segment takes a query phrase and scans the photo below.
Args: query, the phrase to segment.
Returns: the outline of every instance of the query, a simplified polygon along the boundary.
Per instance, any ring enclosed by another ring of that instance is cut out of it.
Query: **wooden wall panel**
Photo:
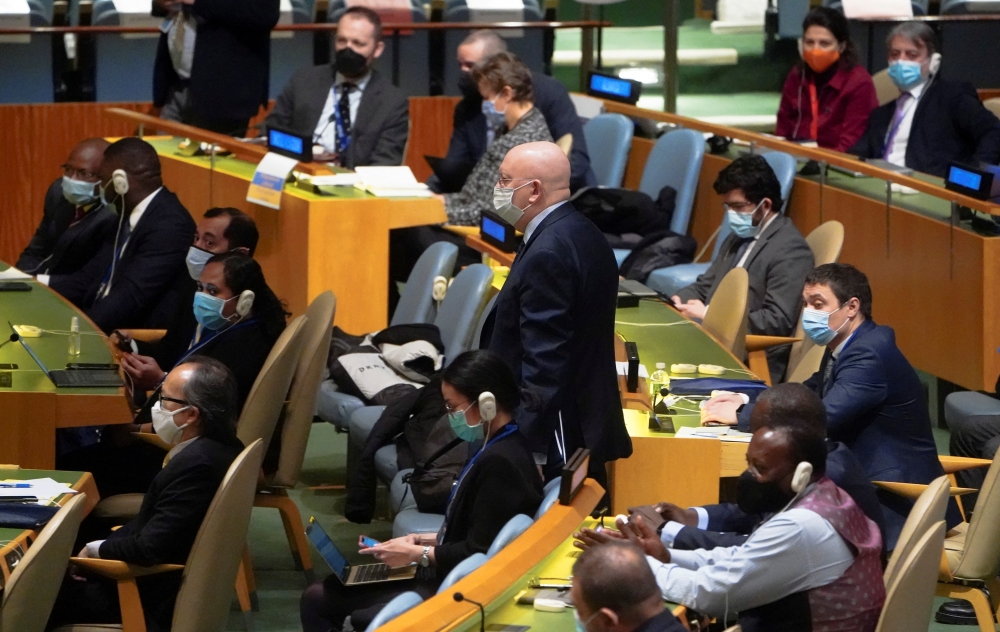
[[[411,126],[409,139],[404,156],[404,164],[410,167],[418,181],[423,182],[433,173],[423,156],[444,157],[447,153],[449,142],[453,128],[453,117],[455,105],[459,102],[460,97],[410,97],[409,102]]]
[[[633,138],[632,145],[627,163],[623,180],[623,187],[634,190],[638,189],[641,180],[644,167],[650,153],[655,143],[653,140],[635,137],[637,138]]]

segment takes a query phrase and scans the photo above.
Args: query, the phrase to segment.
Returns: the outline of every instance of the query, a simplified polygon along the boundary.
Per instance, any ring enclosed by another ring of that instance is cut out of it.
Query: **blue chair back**
[[[482,334],[487,320],[490,314],[494,309],[499,293],[495,293],[489,300],[485,306],[481,314],[471,342],[470,349],[485,349],[489,347],[489,341],[482,341]]]
[[[557,478],[545,486],[545,494],[543,500],[535,514],[534,519],[537,520],[555,504],[558,502],[561,489],[561,478]],[[556,485],[552,485],[552,483],[556,483]]]
[[[701,133],[686,129],[676,129],[660,137],[654,146],[647,160],[638,190],[645,193],[655,200],[664,186],[670,186],[677,191],[675,207],[670,228],[680,234],[687,234],[692,208],[700,174],[705,147],[705,140]]]
[[[596,176],[598,186],[617,187],[621,186],[633,136],[634,124],[626,116],[616,113],[598,115],[583,126],[584,137],[588,148],[594,148],[589,162]]]
[[[445,348],[445,360],[446,364],[471,347],[473,335],[489,293],[493,278],[493,272],[489,267],[482,264],[472,264],[460,272],[455,278],[442,303],[434,323],[439,328]]]
[[[454,269],[459,247],[451,243],[442,241],[433,244],[422,253],[410,273],[391,320],[390,325],[431,323],[434,319],[434,304],[432,293],[434,278],[441,276],[449,279]]]
[[[483,565],[488,560],[487,556],[481,553],[476,553],[461,562],[452,569],[445,578],[438,589],[437,595],[449,589],[459,581]]]
[[[525,514],[517,514],[507,522],[495,538],[486,555],[489,558],[493,557],[515,539],[527,530],[533,523],[533,519]]]
[[[422,603],[423,599],[418,593],[411,591],[407,591],[397,596],[384,606],[366,628],[366,632],[371,632],[391,621],[402,614]]]
[[[765,160],[773,170],[781,186],[781,194],[783,202],[783,206],[780,210],[783,215],[786,212],[796,173],[797,164],[794,157],[784,152],[773,151],[762,154]]]

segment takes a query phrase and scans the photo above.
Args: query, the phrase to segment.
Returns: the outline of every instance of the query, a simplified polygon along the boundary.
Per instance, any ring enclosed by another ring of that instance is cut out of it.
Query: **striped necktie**
[[[907,107],[913,96],[908,92],[903,92],[897,99],[896,104],[896,108],[892,123],[883,154],[883,159],[888,160],[892,152],[894,142],[898,134],[903,119],[906,113]]]

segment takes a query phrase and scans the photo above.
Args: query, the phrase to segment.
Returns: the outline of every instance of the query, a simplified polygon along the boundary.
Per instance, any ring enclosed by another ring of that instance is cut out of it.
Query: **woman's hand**
[[[604,528],[593,529],[585,528],[573,534],[575,547],[585,549],[602,544],[613,541],[625,540],[627,538],[620,532],[612,529]]]
[[[150,391],[156,388],[162,381],[166,374],[153,358],[131,353],[123,353],[121,357],[121,366],[131,378],[136,389],[144,391]]]
[[[368,548],[362,548],[358,553],[369,555],[393,568],[405,566],[417,562],[423,554],[424,547],[415,543],[416,534],[411,534],[406,536],[390,540]]]

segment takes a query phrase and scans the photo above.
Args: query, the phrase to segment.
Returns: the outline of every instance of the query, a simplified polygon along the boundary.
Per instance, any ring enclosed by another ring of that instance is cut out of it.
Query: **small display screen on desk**
[[[484,242],[492,245],[505,252],[514,252],[517,247],[517,238],[515,229],[501,219],[499,215],[485,210],[481,215],[480,220],[480,234]]]
[[[960,185],[969,189],[979,190],[982,184],[982,175],[955,166],[951,166],[949,170],[948,181]]]
[[[587,93],[592,96],[600,97],[632,104],[638,101],[641,91],[641,83],[639,82],[611,75],[590,71]]]
[[[304,143],[302,138],[274,129],[269,130],[268,144],[270,148],[282,149],[286,151],[298,154],[302,154],[304,147]]]
[[[481,226],[482,232],[499,241],[503,241],[505,238],[505,231],[504,226],[499,223],[488,218],[483,217]]]

